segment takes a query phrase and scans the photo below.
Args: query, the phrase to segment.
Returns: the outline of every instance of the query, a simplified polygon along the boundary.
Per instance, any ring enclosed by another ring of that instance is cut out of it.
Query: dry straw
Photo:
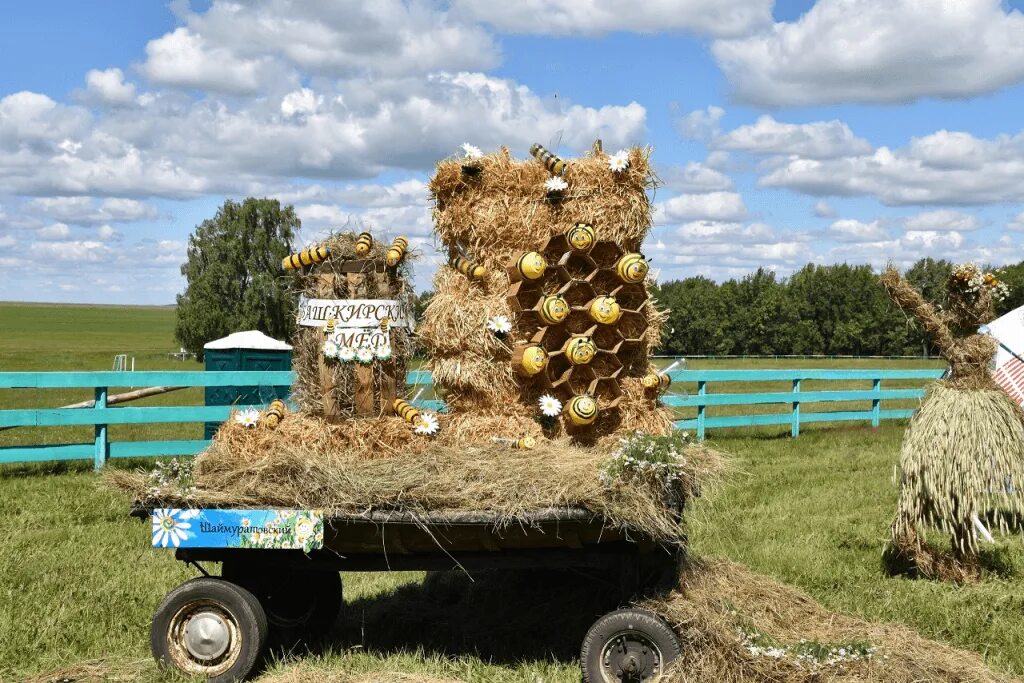
[[[610,526],[626,527],[666,541],[679,537],[678,520],[656,485],[616,481],[610,486],[603,485],[598,474],[611,452],[609,448],[577,448],[564,441],[540,440],[534,450],[515,450],[489,441],[494,436],[512,438],[540,432],[535,422],[532,432],[524,432],[522,422],[511,425],[503,418],[449,418],[444,415],[437,440],[414,435],[408,425],[396,417],[347,421],[336,425],[320,419],[291,414],[274,430],[227,423],[217,434],[212,445],[197,458],[194,469],[195,491],[185,497],[175,491],[151,491],[144,472],[109,471],[108,481],[148,505],[237,506],[273,506],[320,509],[347,514],[376,510],[392,510],[419,513],[486,512],[493,515],[498,526],[527,521],[530,514],[542,509],[582,508],[605,518]],[[714,480],[724,464],[719,454],[700,445],[686,450],[687,465],[683,477],[685,493],[691,495]],[[480,446],[465,446],[466,440],[488,443]]]

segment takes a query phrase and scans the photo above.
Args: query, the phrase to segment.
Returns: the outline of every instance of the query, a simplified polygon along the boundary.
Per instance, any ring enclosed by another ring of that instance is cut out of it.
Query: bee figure
[[[603,296],[595,298],[589,308],[589,316],[596,322],[600,324],[613,324],[617,322],[621,315],[621,308],[613,296]]]
[[[596,353],[596,346],[591,338],[583,336],[575,336],[568,343],[565,350],[565,355],[568,361],[574,365],[585,365],[590,363],[593,359]]]
[[[657,390],[659,393],[664,392],[668,389],[672,381],[670,376],[666,373],[649,373],[642,378],[642,384],[646,389],[653,390]]]
[[[334,335],[336,327],[335,319],[332,318],[327,320],[324,331],[325,338],[330,339]]]
[[[548,359],[548,353],[540,346],[535,344],[531,344],[519,348],[513,357],[516,371],[520,374],[528,377],[536,375],[543,371],[547,365]]]
[[[453,267],[470,279],[480,280],[487,276],[487,270],[484,266],[457,255],[453,261]]]
[[[565,411],[572,423],[577,426],[584,426],[592,424],[596,418],[598,411],[598,405],[596,399],[588,394],[575,395],[567,404]]]
[[[539,144],[534,143],[530,148],[530,154],[543,163],[549,172],[555,176],[559,176],[563,175],[566,169],[566,162]]]
[[[366,232],[362,232],[358,236],[355,246],[355,254],[360,257],[365,257],[370,253],[373,243],[373,239],[370,233]]]
[[[593,245],[596,239],[596,232],[590,224],[586,223],[578,223],[566,230],[566,237],[570,247],[578,251],[584,252],[589,250]]]
[[[568,302],[562,297],[557,295],[544,297],[539,313],[541,319],[546,323],[550,325],[555,325],[561,323],[568,317],[570,310]]]
[[[394,412],[404,420],[410,424],[416,424],[420,418],[420,414],[417,408],[408,402],[402,399],[395,399],[392,405]]]
[[[321,263],[330,255],[330,251],[329,247],[323,246],[313,246],[300,252],[294,253],[282,260],[282,271],[299,270],[307,266]]]
[[[405,255],[408,248],[408,240],[405,236],[400,236],[395,238],[385,255],[385,261],[388,267],[395,267],[401,262]]]
[[[390,320],[388,317],[384,317],[379,323],[381,331],[386,333],[390,326]]]
[[[532,250],[521,255],[516,262],[514,267],[519,276],[527,280],[535,280],[539,279],[543,276],[547,266],[546,259],[539,253]]]
[[[532,450],[536,445],[536,439],[531,436],[526,436],[516,439],[497,437],[492,438],[492,442],[507,444],[510,448],[520,450]]]
[[[642,282],[648,273],[648,265],[642,254],[636,253],[627,253],[618,260],[615,265],[615,271],[620,280],[629,284],[634,284]]]
[[[283,401],[279,399],[275,399],[270,403],[266,413],[263,418],[263,422],[268,428],[273,429],[277,427],[283,419],[285,412],[285,405]]]

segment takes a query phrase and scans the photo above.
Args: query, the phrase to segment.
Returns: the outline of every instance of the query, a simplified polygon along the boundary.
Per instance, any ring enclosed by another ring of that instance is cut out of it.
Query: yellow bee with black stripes
[[[530,148],[530,154],[543,163],[549,172],[556,176],[560,176],[565,172],[567,165],[565,161],[555,155],[539,144],[535,143]]]
[[[390,319],[387,317],[383,317],[385,318],[381,319],[379,324],[381,332],[387,332],[390,326]]]
[[[361,232],[358,236],[355,245],[355,252],[358,257],[366,257],[371,251],[373,244],[373,239],[371,234],[367,232]]]
[[[521,277],[527,280],[536,280],[541,278],[544,274],[547,267],[547,263],[543,255],[534,251],[530,251],[521,255],[517,260],[515,264],[515,269]]]
[[[568,302],[563,297],[556,295],[543,297],[539,313],[540,318],[546,323],[550,325],[554,325],[562,323],[569,316],[570,308]]]
[[[581,395],[577,395],[570,399],[566,406],[565,412],[573,424],[577,426],[585,426],[593,423],[596,418],[598,411],[598,404],[595,398],[587,393]]]
[[[485,266],[469,260],[461,256],[456,256],[453,260],[452,264],[454,268],[467,277],[471,279],[480,280],[487,276],[487,270]]]
[[[585,365],[590,363],[596,354],[597,349],[596,345],[590,337],[582,336],[574,336],[568,343],[565,348],[565,355],[571,364],[576,365]]]
[[[394,399],[392,406],[394,412],[404,420],[410,424],[416,424],[420,417],[420,413],[418,409],[407,401],[403,399]]]
[[[666,373],[649,373],[642,378],[642,385],[647,389],[662,392],[666,391],[670,386],[672,381],[670,376]]]
[[[593,245],[596,239],[596,231],[589,223],[578,223],[566,230],[566,238],[571,248],[578,251],[588,251]]]
[[[400,236],[395,238],[392,244],[387,251],[385,257],[385,261],[388,267],[396,267],[402,260],[405,256],[408,246],[408,240],[405,236]]]
[[[264,424],[269,428],[273,429],[277,427],[283,419],[285,412],[285,405],[283,401],[279,399],[274,399],[269,405],[263,419]]]
[[[314,246],[290,255],[282,260],[282,270],[299,270],[307,266],[321,263],[329,257],[330,253],[329,247],[325,246]]]
[[[531,436],[525,436],[518,439],[495,437],[491,438],[493,442],[507,444],[510,448],[520,450],[528,450],[533,449],[536,445],[536,439]]]
[[[335,319],[331,318],[326,321],[324,331],[324,335],[328,339],[334,335],[336,327]]]
[[[633,284],[642,282],[647,275],[649,267],[643,255],[639,253],[627,253],[618,260],[615,265],[615,271],[619,279],[626,283]]]

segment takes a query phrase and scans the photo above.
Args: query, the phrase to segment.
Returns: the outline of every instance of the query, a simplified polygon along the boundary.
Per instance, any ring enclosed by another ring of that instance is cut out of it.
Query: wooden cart
[[[343,607],[341,571],[465,570],[551,568],[592,569],[618,578],[624,599],[657,593],[675,582],[682,557],[680,548],[663,545],[640,533],[610,526],[602,517],[581,509],[537,510],[514,524],[497,527],[498,518],[489,512],[428,515],[381,511],[355,515],[333,515],[322,518],[322,540],[314,549],[276,549],[246,547],[176,547],[175,559],[195,566],[202,575],[172,590],[157,610],[151,628],[151,650],[160,664],[215,681],[242,681],[256,667],[272,629],[297,629],[313,634],[331,629]],[[679,639],[665,621],[651,612],[629,608],[606,613],[593,624],[582,644],[581,659],[585,682],[654,681],[680,653]],[[180,511],[138,508],[132,514],[153,520],[155,546],[161,521]],[[220,510],[207,512],[254,517],[257,511]],[[220,576],[211,575],[206,563],[221,563]],[[174,547],[166,534],[159,537],[165,546]]]

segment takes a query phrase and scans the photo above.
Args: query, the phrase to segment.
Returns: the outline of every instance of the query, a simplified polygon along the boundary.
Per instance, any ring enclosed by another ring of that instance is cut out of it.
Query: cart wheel
[[[334,626],[343,605],[342,579],[337,571],[311,570],[286,570],[225,564],[222,574],[225,579],[242,586],[256,596],[266,614],[268,623],[276,633],[275,639],[279,636],[286,640],[296,637],[309,639],[327,632]]]
[[[257,599],[245,589],[220,579],[205,577],[188,581],[170,592],[156,611],[151,627],[150,642],[153,655],[161,667],[173,667],[187,675],[204,677],[215,683],[225,683],[243,680],[252,672],[266,643],[268,628],[266,616]]]
[[[584,683],[607,683],[656,681],[681,654],[681,646],[677,636],[664,620],[651,611],[630,608],[613,611],[599,618],[588,631],[581,648],[581,659]]]

